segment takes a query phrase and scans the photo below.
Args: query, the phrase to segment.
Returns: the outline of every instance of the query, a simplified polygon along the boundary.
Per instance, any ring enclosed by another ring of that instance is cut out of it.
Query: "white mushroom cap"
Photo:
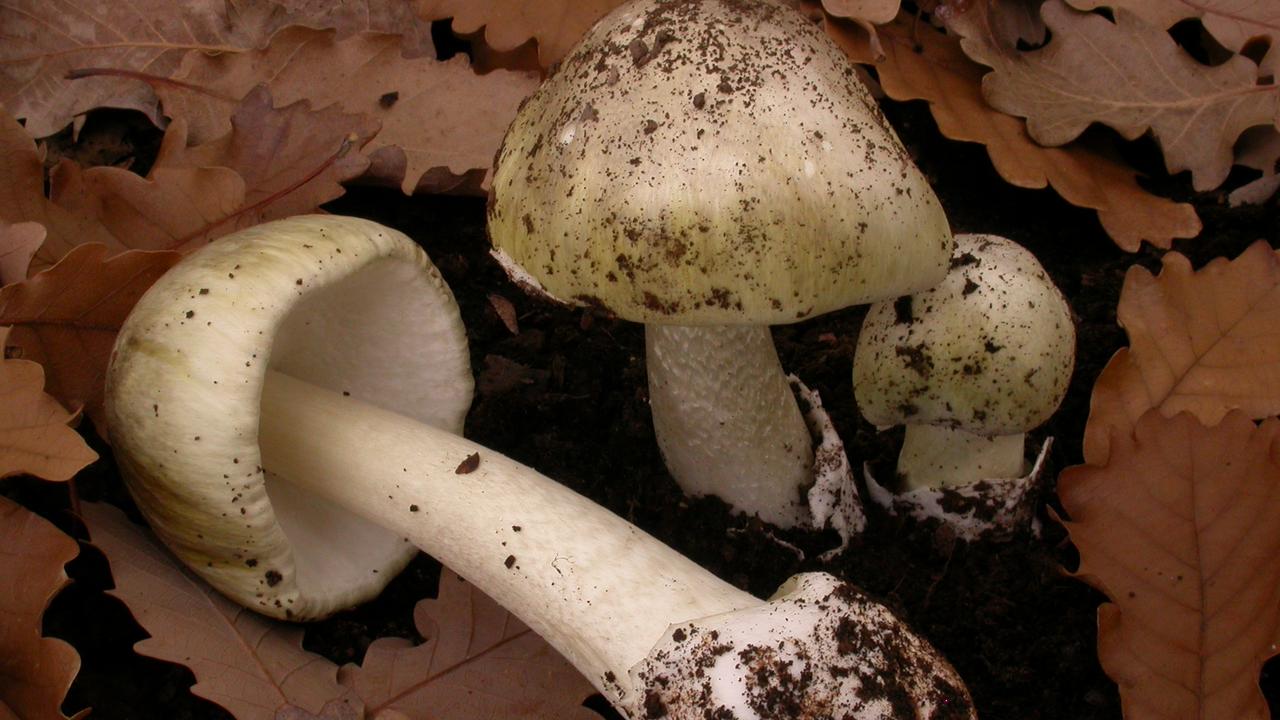
[[[925,292],[872,305],[864,322],[856,350],[853,373],[855,393],[861,413],[874,425],[942,425],[986,436],[1021,434],[1047,421],[1064,397],[1074,364],[1075,336],[1069,305],[1031,252],[1007,239],[989,235],[958,235],[950,272],[941,284]]]
[[[630,672],[637,687],[646,688],[633,717],[690,720],[709,717],[760,720],[767,718],[840,718],[850,720],[905,720],[909,718],[975,718],[967,689],[953,668],[926,642],[884,607],[853,586],[824,573],[805,573],[789,578],[768,603],[674,626],[647,657]]]
[[[107,379],[107,407],[111,439],[131,493],[154,530],[178,556],[224,594],[267,615],[300,619],[321,617],[374,596],[418,551],[402,538],[324,500],[273,481],[261,462],[258,441],[260,395],[269,368],[454,432],[460,432],[473,390],[464,329],[452,294],[422,250],[405,235],[369,221],[330,215],[297,217],[256,226],[221,239],[172,268],[140,300],[120,332]]]
[[[683,325],[789,323],[832,310],[925,289],[943,278],[953,242],[941,206],[840,50],[801,14],[774,2],[731,0],[641,0],[620,7],[601,20],[519,111],[497,159],[488,224],[492,244],[508,266],[519,265],[550,294],[562,300],[601,306],[630,321]]]

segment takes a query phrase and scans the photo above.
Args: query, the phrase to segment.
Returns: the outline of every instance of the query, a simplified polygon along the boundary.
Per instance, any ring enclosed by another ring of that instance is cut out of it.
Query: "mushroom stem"
[[[277,372],[269,372],[264,388],[259,439],[264,467],[277,478],[322,496],[397,533],[463,576],[538,632],[614,702],[635,695],[628,671],[646,656],[671,624],[763,604],[759,599],[728,584],[628,522],[526,466],[457,435]]]
[[[906,491],[928,487],[933,488],[966,486],[986,479],[1019,478],[1025,474],[1024,433],[1018,433],[988,437],[957,428],[935,425],[914,425],[907,425],[897,467],[903,479],[901,490]]]
[[[784,528],[802,524],[807,516],[804,492],[813,484],[813,449],[810,435],[776,353],[768,325],[720,325],[698,326],[646,325],[647,366],[651,408],[657,441],[672,476],[689,495],[716,495],[737,509]]]

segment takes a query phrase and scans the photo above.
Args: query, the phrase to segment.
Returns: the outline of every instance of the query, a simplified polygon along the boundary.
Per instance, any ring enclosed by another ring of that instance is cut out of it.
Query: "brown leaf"
[[[991,109],[981,97],[981,79],[985,70],[965,56],[955,39],[901,14],[891,23],[877,28],[886,53],[884,60],[874,66],[887,95],[897,100],[926,99],[942,133],[951,139],[983,143],[997,172],[1014,186],[1029,188],[1051,186],[1071,204],[1096,209],[1103,227],[1121,248],[1134,252],[1143,240],[1167,249],[1173,238],[1193,237],[1200,232],[1200,223],[1192,206],[1149,194],[1136,183],[1135,172],[1108,156],[1080,144],[1059,148],[1043,148],[1031,140],[1022,121]],[[872,63],[865,36],[852,24],[828,20],[827,31],[855,62]]]
[[[1191,171],[1195,189],[1205,191],[1223,183],[1232,165],[1232,149],[1240,134],[1250,126],[1280,123],[1280,86],[1258,86],[1256,64],[1238,54],[1213,67],[1201,65],[1180,49],[1167,33],[1123,9],[1115,10],[1115,24],[1099,15],[1071,10],[1059,0],[1047,0],[1040,11],[1053,36],[1045,48],[1023,53],[995,52],[982,43],[968,43],[964,50],[994,71],[983,80],[984,95],[993,107],[1006,113],[1026,117],[1030,135],[1041,144],[1057,146],[1075,139],[1093,122],[1105,123],[1131,140],[1150,130],[1161,145],[1169,172]]]
[[[1142,415],[1133,430],[1113,429],[1107,465],[1078,466],[1062,472],[1057,489],[1071,520],[1066,526],[1081,556],[1077,576],[1107,594],[1111,601],[1099,609],[1099,657],[1105,670],[1118,684],[1126,718],[1201,718],[1205,720],[1264,719],[1270,715],[1258,685],[1262,662],[1276,654],[1280,635],[1280,562],[1280,455],[1280,422],[1269,420],[1257,428],[1242,412],[1231,412],[1216,427],[1206,428],[1187,412],[1168,418],[1153,409]]]
[[[1260,240],[1234,260],[1217,259],[1194,273],[1186,257],[1176,252],[1166,253],[1158,278],[1139,266],[1129,269],[1117,309],[1118,322],[1127,330],[1131,346],[1116,353],[1096,381],[1084,441],[1084,459],[1097,466],[1107,462],[1109,438],[1115,433],[1126,433],[1147,410],[1157,408],[1166,418],[1185,410],[1207,425],[1214,425],[1230,410],[1239,409],[1255,419],[1280,413],[1280,311],[1280,256]]]
[[[274,0],[288,12],[292,23],[320,29],[330,28],[335,29],[339,40],[364,32],[388,33],[401,36],[401,52],[408,58],[434,56],[435,48],[431,36],[431,23],[414,12],[413,3],[402,0],[345,0],[338,2],[331,0]]]
[[[127,4],[105,0],[86,0],[69,5],[41,0],[10,0],[0,5],[0,23],[5,41],[0,44],[0,102],[18,118],[26,118],[28,131],[37,138],[51,135],[72,121],[73,116],[100,106],[136,109],[158,121],[155,96],[145,83],[120,75],[68,80],[67,73],[80,68],[109,68],[167,78],[189,51],[234,53],[262,45],[286,18],[273,3],[238,0],[133,0]]]
[[[314,112],[304,100],[279,109],[273,107],[271,97],[265,86],[257,86],[240,102],[231,118],[231,130],[223,136],[202,145],[188,147],[184,121],[175,119],[165,137],[154,167],[168,169],[230,168],[243,179],[245,188],[241,208],[236,209],[232,223],[218,227],[219,234],[274,219],[310,212],[345,193],[341,183],[363,174],[370,163],[359,151],[378,130],[378,123],[364,116],[344,114],[336,105]]]
[[[4,642],[0,656],[0,716],[7,706],[15,716],[27,720],[64,720],[60,706],[80,666],[79,654],[63,640],[41,637],[41,617],[55,594],[69,582],[63,566],[78,554],[78,544],[47,521],[0,495],[0,577],[10,580],[0,584],[0,639]]]
[[[109,355],[119,327],[142,293],[181,257],[177,253],[132,251],[107,259],[108,249],[99,243],[78,246],[56,266],[25,281],[0,289],[0,325],[13,325],[5,347],[16,346],[22,358],[40,363],[48,374],[48,391],[66,407],[84,407],[101,434],[106,429],[102,415],[103,381]]]
[[[1273,127],[1255,127],[1247,130],[1242,135],[1236,149],[1237,153],[1236,162],[1241,165],[1259,170],[1263,176],[1232,191],[1228,196],[1229,204],[1233,207],[1243,204],[1260,204],[1280,190],[1280,129]]]
[[[82,243],[116,243],[108,231],[91,218],[79,216],[55,204],[45,196],[43,159],[32,138],[21,124],[0,107],[0,220],[9,223],[35,222],[45,226],[50,240],[67,247]]]
[[[28,269],[37,250],[45,240],[47,233],[43,225],[37,222],[23,222],[11,224],[0,221],[0,286],[18,282],[27,277]]]
[[[536,2],[521,0],[418,0],[418,13],[429,20],[452,18],[452,29],[459,34],[471,34],[483,28],[486,43],[494,49],[503,52],[514,50],[531,39],[538,43],[538,54],[543,67],[549,67],[564,57],[594,23],[614,8],[622,4],[624,0],[543,0]]]
[[[508,718],[560,720],[597,719],[601,716],[580,706],[583,700],[596,692],[591,684],[539,637],[508,612],[447,568],[440,578],[438,599],[420,601],[415,610],[415,625],[425,641],[416,647],[404,639],[382,638],[370,644],[362,666],[343,665],[338,680],[355,691],[365,703],[369,717],[381,717],[392,710],[408,717],[465,717],[471,720],[504,720]]]
[[[264,51],[237,55],[190,54],[178,77],[187,87],[160,87],[167,113],[189,120],[192,138],[199,143],[227,131],[233,103],[229,99],[242,97],[265,80],[276,103],[285,105],[307,99],[314,108],[337,104],[344,112],[367,115],[383,123],[381,131],[365,149],[378,167],[404,167],[399,183],[407,194],[414,191],[422,177],[434,168],[447,168],[453,176],[491,167],[493,158],[520,101],[540,82],[535,74],[497,71],[481,76],[470,69],[461,55],[443,63],[430,58],[406,59],[401,55],[397,36],[366,33],[337,42],[331,33],[292,27],[279,33]]]
[[[892,20],[898,13],[901,4],[900,0],[822,0],[822,5],[824,10],[834,16],[864,21],[877,24],[883,24]]]
[[[489,293],[487,297],[492,308],[503,324],[512,335],[519,335],[519,329],[517,313],[513,305],[508,299],[501,295],[496,293]]]
[[[360,699],[336,682],[337,667],[324,658],[301,649],[302,629],[272,621],[229,601],[184,569],[145,532],[131,524],[118,509],[98,503],[85,503],[82,510],[94,544],[102,550],[109,561],[116,588],[112,593],[124,601],[150,637],[135,644],[135,650],[144,655],[187,665],[197,678],[191,692],[218,704],[242,720],[319,716],[332,718],[359,717]]]
[[[74,419],[55,399],[43,392],[44,372],[39,364],[25,360],[0,360],[0,478],[26,474],[52,481],[67,481],[99,456],[86,445],[80,435],[68,426]]]
[[[1201,0],[1197,2],[1160,0],[1069,0],[1070,4],[1081,10],[1089,10],[1104,6],[1128,10],[1157,28],[1166,29],[1185,19],[1198,18],[1219,43],[1228,49],[1238,53],[1252,40],[1265,39],[1269,44],[1269,51],[1260,64],[1260,73],[1274,76],[1280,73],[1280,5],[1272,0]]]

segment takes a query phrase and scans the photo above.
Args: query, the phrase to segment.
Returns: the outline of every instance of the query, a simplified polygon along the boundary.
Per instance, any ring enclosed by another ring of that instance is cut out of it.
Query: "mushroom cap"
[[[768,603],[674,626],[630,673],[643,696],[635,699],[634,717],[688,720],[722,716],[745,720],[772,718],[844,718],[850,720],[899,720],[904,718],[969,719],[975,716],[967,689],[953,668],[936,650],[885,607],[855,587],[825,573],[803,573],[788,580]]]
[[[261,391],[269,368],[459,433],[472,397],[472,382],[465,334],[453,295],[423,251],[403,234],[366,220],[319,214],[266,223],[224,237],[184,259],[161,278],[138,303],[119,332],[107,377],[107,414],[115,455],[133,498],[157,534],[177,556],[220,591],[245,606],[274,617],[296,619],[319,618],[373,597],[418,551],[402,538],[328,502],[297,490],[262,467],[258,438]]]
[[[1017,434],[1033,429],[1047,420],[1064,397],[1075,361],[1075,332],[1068,303],[1032,253],[1008,239],[990,235],[957,235],[950,273],[939,285],[922,293],[874,304],[865,318],[855,352],[853,379],[858,408],[869,421],[881,427],[900,424],[945,425],[988,436]]]
[[[498,154],[487,225],[498,259],[535,288],[563,301],[598,306],[631,321],[673,324],[777,324],[930,287],[943,277],[953,244],[941,205],[841,51],[800,13],[774,2],[734,0],[641,0],[624,5],[600,20],[519,111]]]

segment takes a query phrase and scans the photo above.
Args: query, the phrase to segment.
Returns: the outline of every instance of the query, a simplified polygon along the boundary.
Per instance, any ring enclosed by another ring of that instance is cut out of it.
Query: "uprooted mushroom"
[[[543,635],[630,718],[705,718],[839,717],[860,720],[974,717],[967,691],[948,663],[886,608],[830,574],[808,573],[791,578],[767,603],[735,588],[620,518],[536,472],[458,435],[472,390],[465,334],[451,293],[423,252],[404,235],[367,221],[333,216],[306,216],[261,225],[221,239],[177,264],[142,298],[120,332],[109,371],[107,408],[115,454],[140,511],[175,554],[225,595],[266,615],[297,620],[320,618],[374,595],[419,547],[463,575]]]
[[[640,0],[623,5],[596,24],[517,114],[497,159],[487,227],[497,255],[517,283],[562,301],[593,306],[645,325],[649,389],[657,442],[674,479],[691,495],[717,495],[735,508],[781,526],[822,525],[822,511],[814,512],[815,450],[773,345],[768,325],[797,322],[829,311],[922,290],[942,280],[953,241],[938,200],[840,50],[797,11],[772,0]]]

